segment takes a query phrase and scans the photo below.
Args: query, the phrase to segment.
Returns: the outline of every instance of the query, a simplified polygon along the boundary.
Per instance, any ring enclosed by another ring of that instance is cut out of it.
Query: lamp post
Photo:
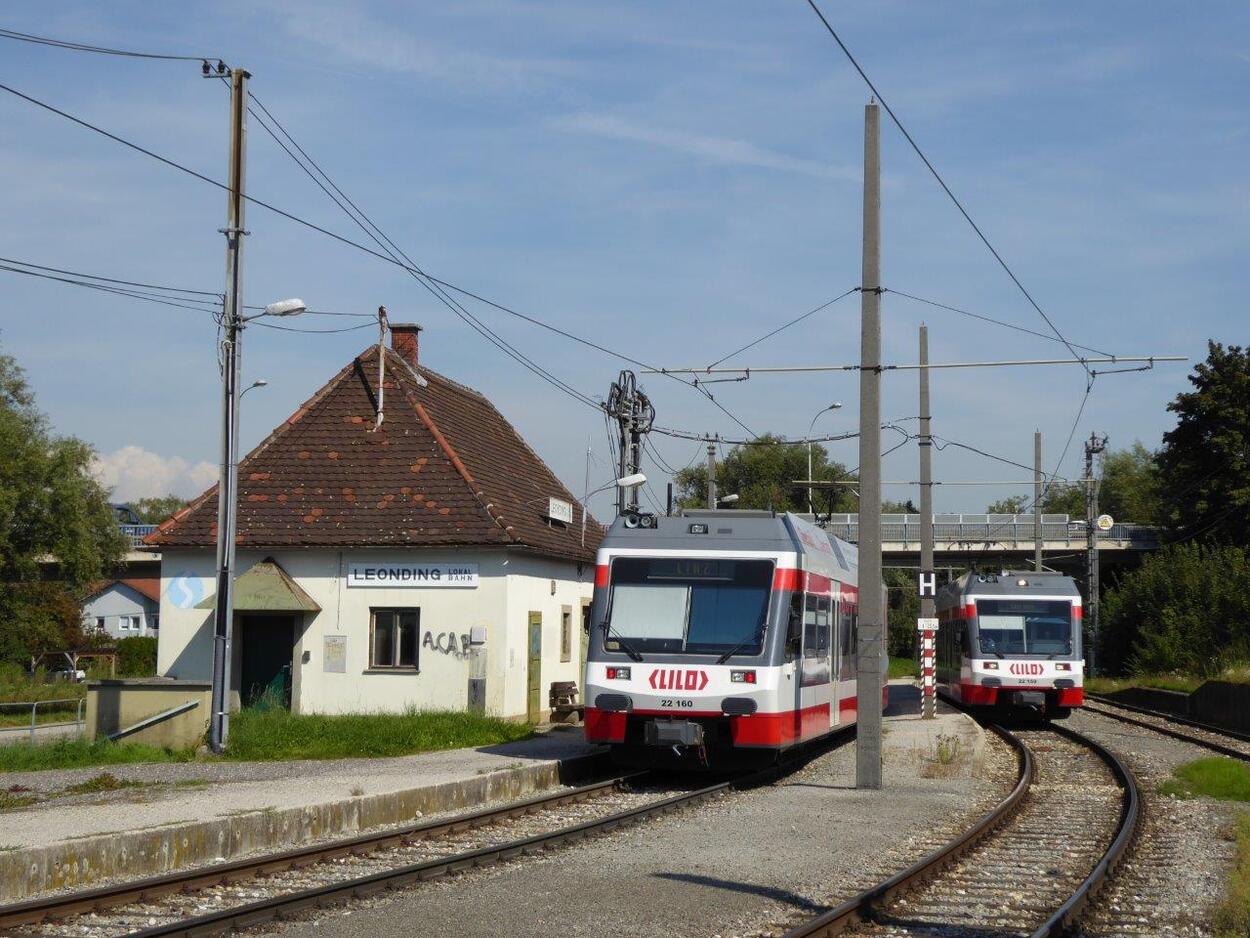
[[[261,378],[254,381],[240,393],[240,400],[244,396],[251,390],[266,387],[269,382],[265,379]]]
[[[586,521],[588,500],[593,495],[612,487],[617,487],[621,489],[633,488],[646,484],[647,478],[644,473],[635,473],[618,478],[593,490],[586,491],[582,501],[581,543],[584,548],[585,541]]]
[[[811,437],[815,422],[825,412],[836,410],[842,408],[842,403],[835,401],[817,412],[812,419],[806,436],[808,463],[807,467],[808,489],[808,508],[809,514],[814,514],[812,480],[813,466]]]
[[[282,317],[298,315],[307,309],[302,300],[292,299],[270,304],[259,314],[247,318],[239,314],[239,300],[236,294],[226,308],[224,316],[222,441],[217,524],[217,587],[215,599],[212,686],[209,744],[212,751],[219,754],[224,751],[228,733],[229,691],[237,505],[238,432],[240,351],[241,334],[246,322],[265,316]],[[264,386],[259,380],[251,386]]]

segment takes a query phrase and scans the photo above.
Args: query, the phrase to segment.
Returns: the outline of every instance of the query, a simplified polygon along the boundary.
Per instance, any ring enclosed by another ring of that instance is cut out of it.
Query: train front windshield
[[[749,656],[761,653],[774,566],[772,561],[680,558],[646,558],[618,557],[612,562],[610,607],[604,646],[609,651],[621,650],[617,637],[638,653],[722,654],[737,647],[737,654]]]
[[[985,656],[1004,655],[1071,655],[1074,649],[1072,607],[1071,602],[1060,600],[983,600],[977,600],[977,630],[981,653]]]

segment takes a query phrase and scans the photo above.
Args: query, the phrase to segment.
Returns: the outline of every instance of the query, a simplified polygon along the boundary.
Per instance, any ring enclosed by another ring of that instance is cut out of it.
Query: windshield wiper
[[[632,660],[636,662],[643,662],[643,656],[627,644],[621,637],[605,620],[600,626],[603,631],[606,638],[610,638],[616,641],[620,649]]]
[[[723,664],[731,657],[736,654],[744,648],[754,642],[754,635],[739,643],[724,653],[717,659],[716,664]]]

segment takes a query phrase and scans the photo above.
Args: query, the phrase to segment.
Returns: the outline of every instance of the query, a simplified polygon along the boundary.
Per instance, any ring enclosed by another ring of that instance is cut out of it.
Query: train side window
[[[844,658],[849,657],[852,653],[853,643],[852,639],[854,627],[854,617],[849,608],[844,606],[842,610],[839,626],[839,636],[841,653]]]
[[[804,658],[814,658],[818,656],[818,611],[819,597],[807,593],[804,617],[804,633],[803,654]]]
[[[804,607],[804,594],[800,592],[792,593],[785,649],[786,660],[792,660],[800,657],[803,629]]]
[[[831,636],[831,615],[832,599],[826,595],[818,598],[817,609],[817,649],[820,657],[826,657],[830,654]]]

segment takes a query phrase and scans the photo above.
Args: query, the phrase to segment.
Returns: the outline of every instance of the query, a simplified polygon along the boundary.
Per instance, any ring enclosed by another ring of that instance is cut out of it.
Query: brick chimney
[[[393,350],[397,353],[409,364],[415,368],[419,362],[419,334],[423,327],[415,323],[390,323],[391,342]]]

